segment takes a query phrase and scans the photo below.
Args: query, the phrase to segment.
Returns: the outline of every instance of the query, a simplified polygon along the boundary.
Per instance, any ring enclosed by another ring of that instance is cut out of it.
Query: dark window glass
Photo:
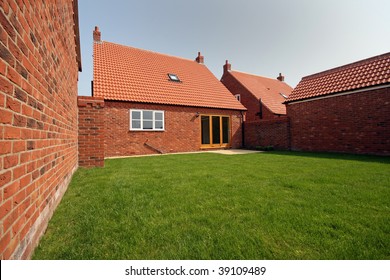
[[[230,135],[229,128],[229,118],[227,117],[222,117],[222,129],[223,143],[225,144],[229,143],[229,133]]]
[[[220,144],[220,117],[218,116],[212,116],[212,140],[213,144]]]
[[[202,116],[201,119],[201,130],[202,144],[210,144],[210,117],[208,116]]]

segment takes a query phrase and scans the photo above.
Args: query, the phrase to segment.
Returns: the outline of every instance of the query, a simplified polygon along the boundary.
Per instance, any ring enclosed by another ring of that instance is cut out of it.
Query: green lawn
[[[263,153],[231,156],[211,153],[146,157],[106,160],[105,168],[79,169],[74,176],[70,186],[49,224],[47,231],[33,255],[33,259],[390,259],[390,158],[365,156],[279,152]]]

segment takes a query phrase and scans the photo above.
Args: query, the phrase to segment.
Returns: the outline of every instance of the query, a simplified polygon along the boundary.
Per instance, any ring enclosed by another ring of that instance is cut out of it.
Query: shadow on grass
[[[332,159],[343,160],[355,161],[370,162],[377,163],[390,164],[390,157],[388,156],[361,155],[341,153],[334,153],[328,152],[330,153],[320,152],[322,153],[316,152],[311,152],[289,151],[268,151],[267,154],[301,157],[314,158]]]

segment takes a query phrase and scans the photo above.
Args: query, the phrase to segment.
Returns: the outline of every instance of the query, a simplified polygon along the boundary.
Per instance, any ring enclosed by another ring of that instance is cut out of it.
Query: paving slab
[[[243,149],[226,149],[222,150],[212,150],[206,151],[204,152],[212,153],[216,153],[226,155],[233,155],[248,154],[257,153],[261,153],[262,151],[249,150]]]
[[[157,154],[137,155],[121,156],[107,157],[104,159],[116,159],[121,158],[138,157],[159,156],[170,155],[185,154],[206,153],[214,153],[226,155],[235,155],[246,154],[257,153],[261,153],[262,151],[249,150],[243,149],[219,149],[215,150],[209,150],[199,151],[185,152],[171,153]]]

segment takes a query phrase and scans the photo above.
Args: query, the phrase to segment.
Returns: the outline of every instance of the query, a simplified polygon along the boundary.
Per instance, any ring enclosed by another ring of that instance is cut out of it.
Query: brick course
[[[287,113],[291,121],[291,150],[313,151],[340,152],[362,154],[390,155],[390,87],[385,88],[339,96],[305,102],[288,104]]]
[[[0,234],[0,259],[28,259],[43,233],[54,210],[66,189],[71,177],[77,166],[77,82],[80,65],[75,42],[75,6],[77,1],[60,0],[55,2],[47,1],[21,1],[9,0],[0,2],[0,174],[0,217],[1,221]]]
[[[79,160],[79,166],[84,167],[97,167],[95,166],[104,167],[104,120],[105,116],[104,111],[104,99],[102,98],[79,96],[78,98],[79,116],[78,114],[79,122],[78,140]]]
[[[245,146],[252,149],[258,147],[262,147],[271,146],[279,150],[290,150],[290,144],[289,121],[287,117],[282,117],[275,119],[263,120],[251,122],[245,122]]]

